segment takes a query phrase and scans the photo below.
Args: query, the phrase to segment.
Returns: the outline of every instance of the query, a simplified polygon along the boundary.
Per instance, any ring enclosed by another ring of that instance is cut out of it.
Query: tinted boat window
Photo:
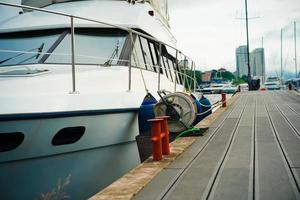
[[[154,67],[153,61],[152,61],[149,47],[147,39],[146,39],[142,37],[140,37],[142,49],[143,51],[144,60],[146,64],[148,70],[150,70],[154,71],[153,65]]]
[[[118,61],[120,57],[121,51],[124,45],[126,39],[127,33],[123,31],[115,29],[75,29],[75,63],[80,64],[88,64],[111,65],[115,65]],[[57,46],[53,52],[54,54],[49,56],[45,63],[71,63],[71,36],[72,35],[68,34],[61,43]]]
[[[57,29],[55,30],[46,30],[22,32],[10,33],[4,33],[0,34],[0,67],[4,66],[26,64],[45,63],[71,64],[71,37],[69,29]],[[126,39],[127,33],[124,31],[116,29],[95,29],[82,28],[80,29],[75,29],[75,62],[78,64],[89,64],[110,65],[114,65],[119,61],[124,44]]]
[[[150,54],[154,63],[154,71],[157,72],[156,66],[157,67],[158,65],[158,53],[156,47],[153,42],[149,42],[150,52]]]
[[[170,75],[169,67],[167,61],[166,57],[162,56],[162,66],[166,75],[168,78],[169,80],[171,78]]]
[[[179,68],[176,63],[173,63],[175,71],[177,83],[182,84],[180,73]]]
[[[0,66],[16,65],[21,64],[29,64],[38,63],[39,61],[50,48],[63,32],[62,30],[55,30],[51,31],[42,31],[26,32],[10,33],[0,34]]]
[[[174,64],[172,60],[168,59],[168,61],[170,69],[172,76],[171,76],[173,79],[174,82],[176,79],[175,70],[174,72],[175,67],[174,69]]]
[[[175,79],[175,77],[173,65],[171,60],[170,59],[166,59],[167,64],[168,62],[169,69],[169,73],[170,71],[172,81],[176,80]]]
[[[143,50],[142,52],[139,36],[135,36],[135,40],[134,47],[132,51],[131,60],[132,58],[132,65],[140,68],[145,68],[147,69],[145,65],[145,63],[143,57]]]

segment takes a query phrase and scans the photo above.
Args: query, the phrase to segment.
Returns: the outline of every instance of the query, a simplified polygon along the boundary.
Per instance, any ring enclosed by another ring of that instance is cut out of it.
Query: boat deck
[[[269,92],[250,92],[242,93],[239,99],[235,102],[212,124],[204,136],[200,137],[182,154],[171,164],[165,168],[133,198],[136,199],[220,199],[224,200],[241,199],[300,199],[300,97],[293,93],[286,91],[271,91]]]

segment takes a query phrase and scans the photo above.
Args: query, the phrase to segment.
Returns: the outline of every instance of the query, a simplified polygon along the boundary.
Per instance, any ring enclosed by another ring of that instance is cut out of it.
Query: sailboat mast
[[[265,62],[264,51],[263,47],[264,49],[264,39],[262,36],[262,47],[261,47],[263,52],[262,63],[263,68],[262,69],[262,83],[266,82],[265,81]]]
[[[294,21],[294,47],[295,59],[294,57],[295,65],[295,71],[296,79],[298,77],[297,66],[297,56],[296,41],[296,21]]]
[[[282,56],[283,52],[283,30],[281,27],[281,44],[280,42],[281,46],[281,52],[280,50],[281,54],[280,53],[281,57],[280,56],[281,60],[281,71],[280,71],[281,85],[283,82],[283,57],[282,59],[283,55]]]
[[[251,72],[250,63],[249,48],[249,39],[248,24],[248,17],[247,4],[247,0],[245,0],[245,6],[246,22],[246,28],[247,44],[247,57],[248,73],[248,81],[249,89],[251,89],[252,88],[250,84],[251,80]]]

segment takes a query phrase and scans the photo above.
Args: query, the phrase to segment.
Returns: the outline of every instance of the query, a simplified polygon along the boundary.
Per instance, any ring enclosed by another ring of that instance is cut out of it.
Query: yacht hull
[[[24,135],[24,141],[15,149],[5,152],[0,152],[0,199],[43,199],[42,197],[54,195],[70,196],[71,199],[85,199],[96,193],[133,168],[139,163],[139,157],[137,147],[135,141],[135,137],[138,133],[137,116],[137,112],[131,110],[127,112],[125,111],[94,115],[61,117],[38,119],[28,119],[3,121],[3,117],[1,117],[0,128],[0,134],[12,132],[22,132]],[[76,142],[72,144],[58,145],[53,145],[52,140],[59,130],[68,127],[75,127],[80,126],[85,127],[85,131],[82,137]]]

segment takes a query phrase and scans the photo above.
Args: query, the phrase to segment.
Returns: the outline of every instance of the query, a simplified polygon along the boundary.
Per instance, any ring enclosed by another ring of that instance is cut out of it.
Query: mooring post
[[[221,95],[222,107],[226,107],[226,93],[222,92]]]
[[[164,120],[162,119],[151,119],[146,121],[150,122],[151,130],[152,149],[153,159],[154,161],[158,161],[162,159],[162,148],[161,131],[161,122]]]
[[[168,122],[168,118],[169,120],[170,116],[158,116],[157,119],[163,119],[163,121],[161,123],[162,140],[162,154],[164,155],[168,155],[170,154],[169,137]]]

